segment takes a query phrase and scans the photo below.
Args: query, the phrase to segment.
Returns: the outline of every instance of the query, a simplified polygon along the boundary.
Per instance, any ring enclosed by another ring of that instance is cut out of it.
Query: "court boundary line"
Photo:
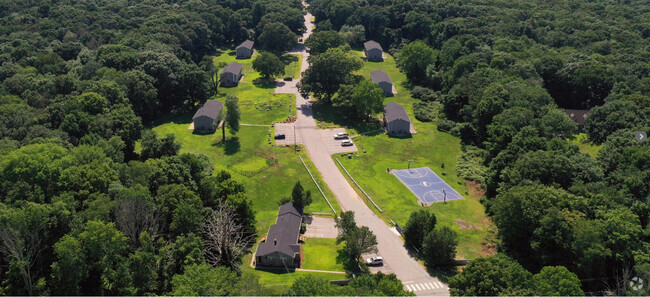
[[[402,184],[406,186],[421,204],[429,205],[433,203],[445,201],[444,194],[442,194],[442,190],[446,190],[447,197],[447,201],[459,200],[464,198],[460,193],[453,188],[450,184],[446,182],[431,169],[428,167],[417,167],[419,168],[401,169],[393,169],[390,173],[398,179]],[[435,182],[431,182],[428,187],[422,183],[430,181],[421,181],[416,184],[407,184],[405,179],[421,180],[426,176],[432,176],[432,179],[436,180]],[[441,185],[443,189],[433,189],[423,193],[421,197],[414,191],[414,188],[419,187],[423,187],[427,188],[432,187],[439,186]],[[408,173],[404,174],[404,172],[408,172],[410,170],[414,170],[420,174],[420,176],[415,177]],[[443,195],[442,197],[436,197],[431,193],[436,192]],[[430,201],[425,198],[428,195],[436,200]],[[421,170],[424,170],[426,174],[421,175]],[[432,172],[432,175],[428,174]]]

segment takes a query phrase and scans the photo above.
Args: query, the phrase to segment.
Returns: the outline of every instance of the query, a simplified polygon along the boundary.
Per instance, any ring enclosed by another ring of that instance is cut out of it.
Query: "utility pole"
[[[295,128],[295,121],[294,124],[293,128],[294,136],[294,147],[296,154],[297,152],[297,142]]]
[[[410,166],[413,161],[414,160],[408,160],[408,168],[409,172],[411,172],[410,167]]]

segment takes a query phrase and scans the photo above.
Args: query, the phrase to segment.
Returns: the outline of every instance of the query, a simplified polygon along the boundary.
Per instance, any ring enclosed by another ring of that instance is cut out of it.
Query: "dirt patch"
[[[485,193],[485,191],[480,184],[474,181],[465,180],[466,184],[467,185],[469,189],[470,197],[477,199],[481,198]]]
[[[456,222],[459,227],[463,230],[481,230],[484,229],[480,226],[471,224],[464,220],[460,219],[455,219]]]

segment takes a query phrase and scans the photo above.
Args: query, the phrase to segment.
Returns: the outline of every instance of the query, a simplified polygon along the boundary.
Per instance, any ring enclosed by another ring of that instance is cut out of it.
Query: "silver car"
[[[346,133],[337,133],[335,134],[334,135],[334,139],[346,139],[348,138],[348,134]]]
[[[341,146],[352,146],[353,144],[353,142],[349,140],[344,140],[341,142]]]

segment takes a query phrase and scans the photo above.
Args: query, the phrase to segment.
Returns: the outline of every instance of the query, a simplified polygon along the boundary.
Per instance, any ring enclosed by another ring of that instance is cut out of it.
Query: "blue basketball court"
[[[445,182],[435,173],[428,167],[422,167],[418,168],[395,170],[390,171],[394,175],[416,195],[420,201],[426,204],[445,201],[445,196],[447,201],[455,200],[464,198],[461,195]]]

